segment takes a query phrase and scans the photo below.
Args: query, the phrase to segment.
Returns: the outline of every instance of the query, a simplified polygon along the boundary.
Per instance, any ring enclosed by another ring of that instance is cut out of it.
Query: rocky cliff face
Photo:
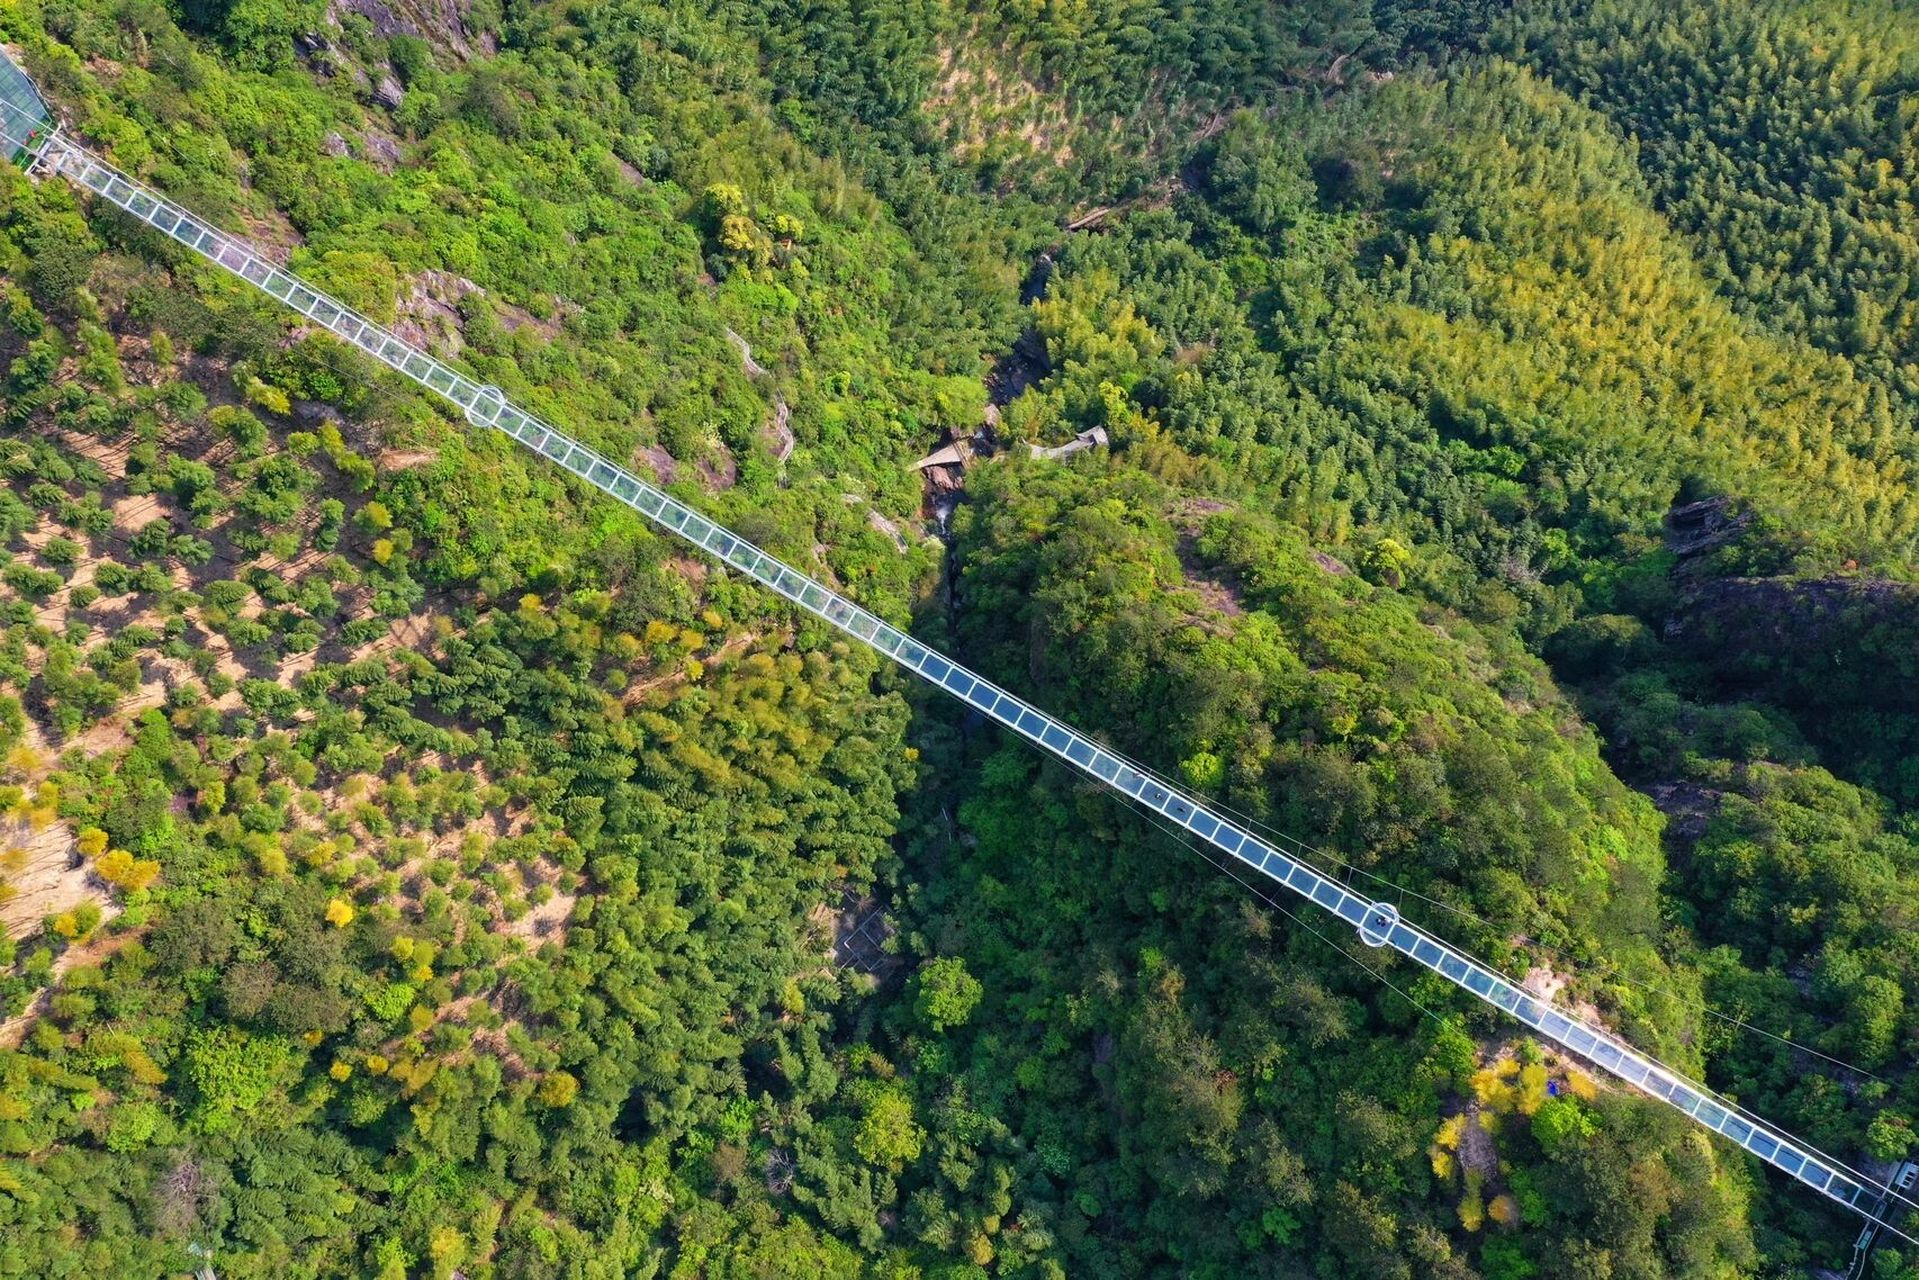
[[[1698,662],[1723,695],[1757,694],[1790,707],[1834,708],[1863,705],[1882,712],[1919,710],[1919,586],[1876,578],[1783,572],[1787,567],[1808,562],[1794,547],[1794,531],[1769,525],[1733,499],[1716,497],[1675,507],[1666,518],[1666,549],[1674,556],[1669,602],[1654,614],[1642,614],[1669,645]]]
[[[1732,578],[1694,583],[1682,593],[1664,625],[1665,639],[1701,657],[1709,657],[1725,683],[1783,685],[1810,699],[1869,698],[1876,705],[1919,710],[1919,588],[1895,582],[1853,579]]]
[[[408,35],[420,37],[465,58],[477,48],[488,54],[498,51],[494,32],[472,29],[476,25],[469,21],[469,5],[460,0],[335,0],[329,7],[329,17],[336,26],[344,15],[353,14],[365,18],[378,36]]]

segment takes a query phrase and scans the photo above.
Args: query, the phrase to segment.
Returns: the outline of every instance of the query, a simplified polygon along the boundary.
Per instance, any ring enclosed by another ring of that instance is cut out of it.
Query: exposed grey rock
[[[363,16],[379,37],[388,38],[397,35],[417,36],[462,58],[469,56],[476,45],[482,53],[493,54],[498,50],[497,36],[491,31],[475,31],[467,25],[467,4],[459,0],[331,0],[327,13],[336,22],[347,13]]]
[[[1694,556],[1724,544],[1734,538],[1750,520],[1750,514],[1734,512],[1729,501],[1722,496],[1674,507],[1666,516],[1666,538],[1669,549],[1682,558]]]
[[[293,417],[300,423],[307,426],[330,423],[337,425],[343,421],[342,414],[331,405],[323,402],[304,400],[292,401]]]
[[[361,151],[369,162],[384,172],[391,172],[400,165],[402,155],[398,143],[386,135],[370,130],[361,137]]]
[[[1681,780],[1648,785],[1644,790],[1657,808],[1669,818],[1668,835],[1682,850],[1689,850],[1705,832],[1712,819],[1717,814],[1725,792]]]

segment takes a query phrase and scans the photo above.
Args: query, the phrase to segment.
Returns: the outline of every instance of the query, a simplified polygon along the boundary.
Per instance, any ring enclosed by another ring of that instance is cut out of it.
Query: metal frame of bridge
[[[1403,919],[1392,904],[1362,897],[1172,784],[932,649],[512,403],[496,388],[479,382],[432,357],[111,165],[57,128],[48,130],[49,113],[0,94],[0,142],[29,157],[30,174],[61,177],[108,202],[456,406],[471,425],[502,433],[939,688],[1067,764],[1349,924],[1368,947],[1389,948],[1521,1022],[1549,1041],[1700,1124],[1834,1203],[1917,1245],[1919,1240],[1901,1229],[1893,1210],[1919,1211],[1919,1200],[1858,1172],[1561,1007],[1534,995],[1431,933]],[[31,87],[1,53],[0,65]]]

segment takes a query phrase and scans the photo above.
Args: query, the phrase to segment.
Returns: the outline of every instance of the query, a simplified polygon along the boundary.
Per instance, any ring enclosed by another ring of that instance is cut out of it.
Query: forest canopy
[[[1604,0],[982,4],[903,0],[795,5],[24,0],[0,11],[0,33],[80,137],[141,178],[899,625],[1251,824],[1303,841],[1322,868],[1876,1177],[1919,1149],[1919,815],[1915,452],[1914,19],[1892,5]],[[0,193],[0,1276],[435,1277],[1297,1278],[1779,1277],[1846,1265],[1858,1220],[1415,966],[1391,959],[838,636],[105,207],[7,166]],[[973,460],[929,481],[915,460],[957,441]],[[1875,1278],[1919,1276],[1919,1254],[1887,1241]]]

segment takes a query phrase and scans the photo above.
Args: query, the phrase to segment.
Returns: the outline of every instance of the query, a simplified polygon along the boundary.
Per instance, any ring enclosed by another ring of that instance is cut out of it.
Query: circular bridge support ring
[[[504,396],[498,387],[489,384],[482,387],[474,402],[463,411],[468,421],[473,426],[494,426],[505,406]]]
[[[1390,933],[1401,917],[1396,906],[1385,902],[1375,902],[1367,908],[1365,919],[1359,927],[1360,940],[1366,945],[1377,948],[1387,945]]]

